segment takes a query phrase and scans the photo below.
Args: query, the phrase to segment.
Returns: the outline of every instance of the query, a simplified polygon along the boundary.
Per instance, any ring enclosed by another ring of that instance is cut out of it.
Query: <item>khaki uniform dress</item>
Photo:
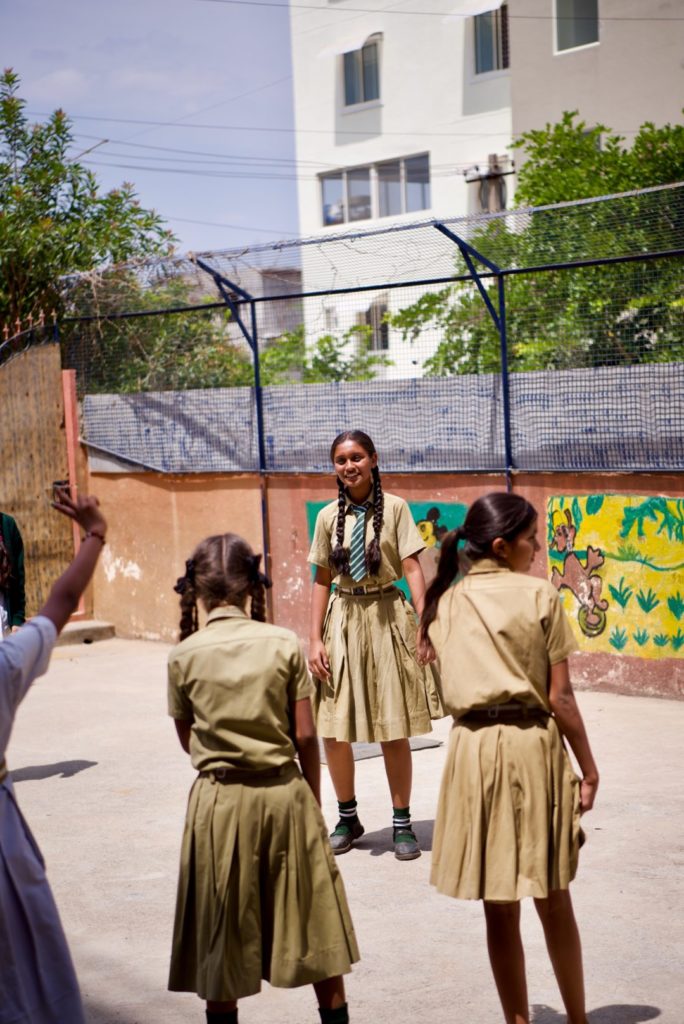
[[[435,826],[431,880],[440,892],[459,898],[511,902],[527,896],[546,898],[550,890],[567,888],[576,873],[579,844],[579,782],[573,770],[553,717],[490,724],[457,720],[469,710],[513,701],[550,711],[548,688],[550,665],[563,660],[577,647],[557,591],[549,582],[502,568],[497,561],[485,559],[475,562],[466,577],[443,595],[429,633],[439,657],[445,704],[455,719],[442,781]]]
[[[329,657],[331,677],[328,681],[315,680],[314,707],[319,735],[350,742],[388,741],[431,732],[431,719],[444,717],[437,676],[431,666],[423,667],[416,661],[416,616],[399,589],[392,587],[387,593],[358,596],[332,591],[323,628],[323,640]],[[424,545],[405,500],[384,492],[384,519],[380,538],[381,562],[378,572],[358,582],[345,574],[333,577],[333,585],[347,589],[357,586],[388,587],[403,576],[402,560],[423,550]],[[338,502],[334,501],[321,510],[317,517],[313,541],[308,560],[315,566],[329,568],[329,558],[336,541]],[[348,549],[355,519],[348,502],[343,545]],[[372,535],[373,507],[366,512],[366,547]]]
[[[288,630],[250,620],[239,608],[219,607],[208,616],[207,626],[180,643],[169,655],[168,708],[173,719],[193,722],[190,739],[191,764],[200,772],[225,771],[225,781],[200,775],[191,789],[183,837],[169,984],[170,990],[194,992],[211,1001],[232,1001],[259,992],[262,978],[279,987],[296,987],[348,972],[359,955],[342,881],[334,861],[320,809],[296,765],[288,714],[290,703],[310,696],[311,684],[297,638]]]

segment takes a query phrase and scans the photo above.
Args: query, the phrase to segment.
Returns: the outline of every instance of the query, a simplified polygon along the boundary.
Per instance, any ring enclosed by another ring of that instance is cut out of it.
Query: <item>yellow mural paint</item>
[[[579,496],[557,496],[549,499],[547,505],[547,530],[549,574],[561,596],[581,650],[622,654],[651,659],[684,658],[684,499],[655,496],[594,494]]]

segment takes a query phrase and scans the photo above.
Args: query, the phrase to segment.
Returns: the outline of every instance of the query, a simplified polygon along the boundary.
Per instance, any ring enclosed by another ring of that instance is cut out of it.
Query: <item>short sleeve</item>
[[[546,613],[542,616],[542,624],[545,636],[548,655],[550,664],[555,664],[564,660],[572,653],[579,649],[558,592],[552,584],[548,582],[545,592],[548,601]]]
[[[183,687],[183,674],[178,660],[172,654],[168,663],[168,682],[167,695],[169,716],[176,720],[183,721],[192,721],[194,717],[193,713],[192,704]]]
[[[308,563],[325,568],[329,568],[329,559],[332,549],[330,531],[327,523],[326,510],[322,509],[318,514],[315,525],[314,536],[308,558]]]
[[[23,626],[16,632],[0,643],[0,758],[6,747],[17,708],[33,681],[47,671],[52,650],[57,637],[57,631],[53,622],[45,616],[36,616]]]
[[[290,678],[288,684],[288,698],[290,702],[306,699],[311,696],[313,692],[313,688],[311,680],[301,648],[296,640],[294,640],[292,655],[290,662]]]
[[[401,560],[424,551],[425,545],[414,521],[407,503],[402,499],[397,503],[395,515],[395,523],[398,553]]]

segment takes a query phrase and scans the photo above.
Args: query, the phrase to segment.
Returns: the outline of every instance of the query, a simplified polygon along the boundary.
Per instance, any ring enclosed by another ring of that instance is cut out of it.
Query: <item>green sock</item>
[[[348,801],[338,801],[338,807],[340,819],[339,824],[351,826],[358,821],[357,806],[356,796]]]
[[[408,806],[404,808],[397,808],[393,807],[393,830],[395,834],[399,830],[404,830],[411,829],[411,822],[410,807]]]
[[[348,1005],[345,1003],[344,1005],[334,1009],[329,1009],[319,1008],[319,1012],[321,1019],[321,1024],[349,1024]]]

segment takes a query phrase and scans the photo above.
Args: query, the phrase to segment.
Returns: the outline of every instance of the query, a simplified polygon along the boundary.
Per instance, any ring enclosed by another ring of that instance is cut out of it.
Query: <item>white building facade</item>
[[[427,13],[419,12],[423,2],[408,0],[381,8],[376,0],[309,0],[306,8],[290,7],[300,227],[301,235],[322,237],[503,208],[511,191],[510,156],[511,127],[507,5],[478,0],[430,0]],[[323,333],[341,333],[365,324],[372,329],[372,347],[387,354],[393,364],[382,371],[385,376],[419,376],[421,361],[386,323],[386,315],[406,304],[406,297],[390,291],[306,303],[307,336],[312,342]],[[302,269],[304,290],[341,286],[339,268],[326,270],[326,258],[316,246],[303,249]],[[377,281],[404,271],[381,264],[377,265]],[[409,277],[420,278],[420,254],[414,254]]]

